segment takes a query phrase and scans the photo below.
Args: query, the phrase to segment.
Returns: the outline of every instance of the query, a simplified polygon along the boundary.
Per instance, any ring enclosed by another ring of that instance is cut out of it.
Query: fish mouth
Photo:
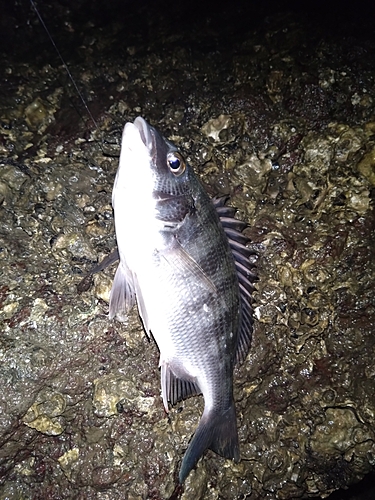
[[[149,152],[151,152],[153,144],[153,138],[151,130],[151,128],[145,120],[141,117],[137,117],[134,121],[134,126],[139,130],[140,136],[144,144],[147,148]]]

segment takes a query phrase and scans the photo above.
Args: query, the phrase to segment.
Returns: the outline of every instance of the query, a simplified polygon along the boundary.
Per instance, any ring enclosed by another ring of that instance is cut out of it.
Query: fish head
[[[193,205],[194,173],[174,144],[164,138],[157,129],[151,126],[141,117],[137,117],[133,123],[126,123],[123,133],[119,166],[113,192],[113,206],[116,212],[119,205],[126,205],[128,209],[142,210],[144,214],[143,220],[152,218],[171,226],[180,223],[191,210]]]

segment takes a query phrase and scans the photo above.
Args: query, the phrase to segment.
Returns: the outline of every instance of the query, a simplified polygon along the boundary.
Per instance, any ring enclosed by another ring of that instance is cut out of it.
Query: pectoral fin
[[[188,254],[178,241],[176,238],[173,244],[169,251],[163,255],[165,259],[171,266],[179,271],[183,276],[193,276],[196,282],[202,285],[213,293],[217,293],[217,289],[215,285],[209,277],[205,273],[193,257]]]

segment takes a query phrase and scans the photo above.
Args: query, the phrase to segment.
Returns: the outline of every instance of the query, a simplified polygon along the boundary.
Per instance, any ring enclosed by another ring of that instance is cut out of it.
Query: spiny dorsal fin
[[[240,293],[241,315],[237,346],[235,357],[235,363],[240,364],[244,361],[250,347],[252,337],[253,325],[253,318],[252,295],[254,288],[253,282],[258,278],[254,272],[254,265],[250,259],[250,256],[256,253],[246,246],[250,241],[248,237],[241,232],[248,226],[244,222],[234,218],[236,209],[225,204],[229,197],[225,196],[212,198],[212,201],[215,207],[232,251],[234,259],[239,283]]]

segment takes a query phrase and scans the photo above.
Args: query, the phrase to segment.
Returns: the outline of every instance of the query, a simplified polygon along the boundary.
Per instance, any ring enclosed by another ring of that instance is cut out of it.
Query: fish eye
[[[167,156],[167,163],[170,170],[174,175],[178,176],[182,174],[185,170],[186,168],[186,164],[181,154],[177,152],[172,152],[174,153],[169,153]]]

